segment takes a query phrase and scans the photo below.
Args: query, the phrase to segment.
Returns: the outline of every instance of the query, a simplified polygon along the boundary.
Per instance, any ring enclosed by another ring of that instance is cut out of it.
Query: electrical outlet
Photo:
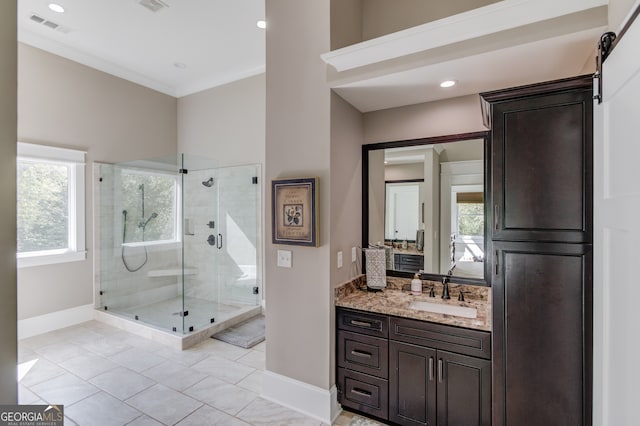
[[[277,253],[277,266],[280,267],[287,268],[291,268],[292,266],[292,252],[287,250],[278,250]]]
[[[357,251],[356,247],[352,247],[351,250],[351,261],[352,263],[356,263],[357,259]]]
[[[342,268],[343,264],[343,253],[342,251],[338,251],[337,254],[337,266],[338,268]]]

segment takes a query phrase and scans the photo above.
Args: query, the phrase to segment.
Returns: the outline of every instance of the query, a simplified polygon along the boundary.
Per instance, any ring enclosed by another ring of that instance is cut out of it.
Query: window
[[[458,203],[458,234],[462,236],[484,236],[484,204],[480,203]]]
[[[457,192],[455,197],[456,201],[457,232],[455,243],[456,261],[469,262],[482,262],[484,258],[484,210],[483,193],[479,192]]]
[[[178,179],[176,173],[133,169],[126,168],[121,170],[121,181],[123,233],[124,244],[131,245],[143,245],[177,242],[180,234],[178,227]]]
[[[33,266],[81,260],[86,259],[85,243],[84,198],[84,152],[80,151],[29,144],[18,142],[17,173],[17,257],[18,267]]]

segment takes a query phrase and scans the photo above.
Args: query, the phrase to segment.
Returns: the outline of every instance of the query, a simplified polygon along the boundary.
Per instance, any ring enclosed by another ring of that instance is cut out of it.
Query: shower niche
[[[260,230],[261,193],[259,181],[260,165],[216,167],[213,161],[181,154],[174,158],[151,159],[112,164],[96,164],[95,169],[95,272],[96,308],[104,315],[144,326],[177,336],[212,333],[260,312],[261,275]]]

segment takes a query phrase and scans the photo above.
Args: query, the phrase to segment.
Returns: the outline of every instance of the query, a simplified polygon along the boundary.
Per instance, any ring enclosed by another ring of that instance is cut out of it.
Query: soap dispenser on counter
[[[418,295],[422,294],[422,281],[420,278],[418,273],[416,273],[411,281],[411,293],[414,295]]]

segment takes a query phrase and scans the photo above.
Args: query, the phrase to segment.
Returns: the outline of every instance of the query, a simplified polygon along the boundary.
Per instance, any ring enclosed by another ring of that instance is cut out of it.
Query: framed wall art
[[[281,244],[298,245],[318,247],[319,243],[318,224],[319,226],[318,203],[319,198],[318,191],[318,177],[311,178],[281,179],[272,181],[272,244]]]

